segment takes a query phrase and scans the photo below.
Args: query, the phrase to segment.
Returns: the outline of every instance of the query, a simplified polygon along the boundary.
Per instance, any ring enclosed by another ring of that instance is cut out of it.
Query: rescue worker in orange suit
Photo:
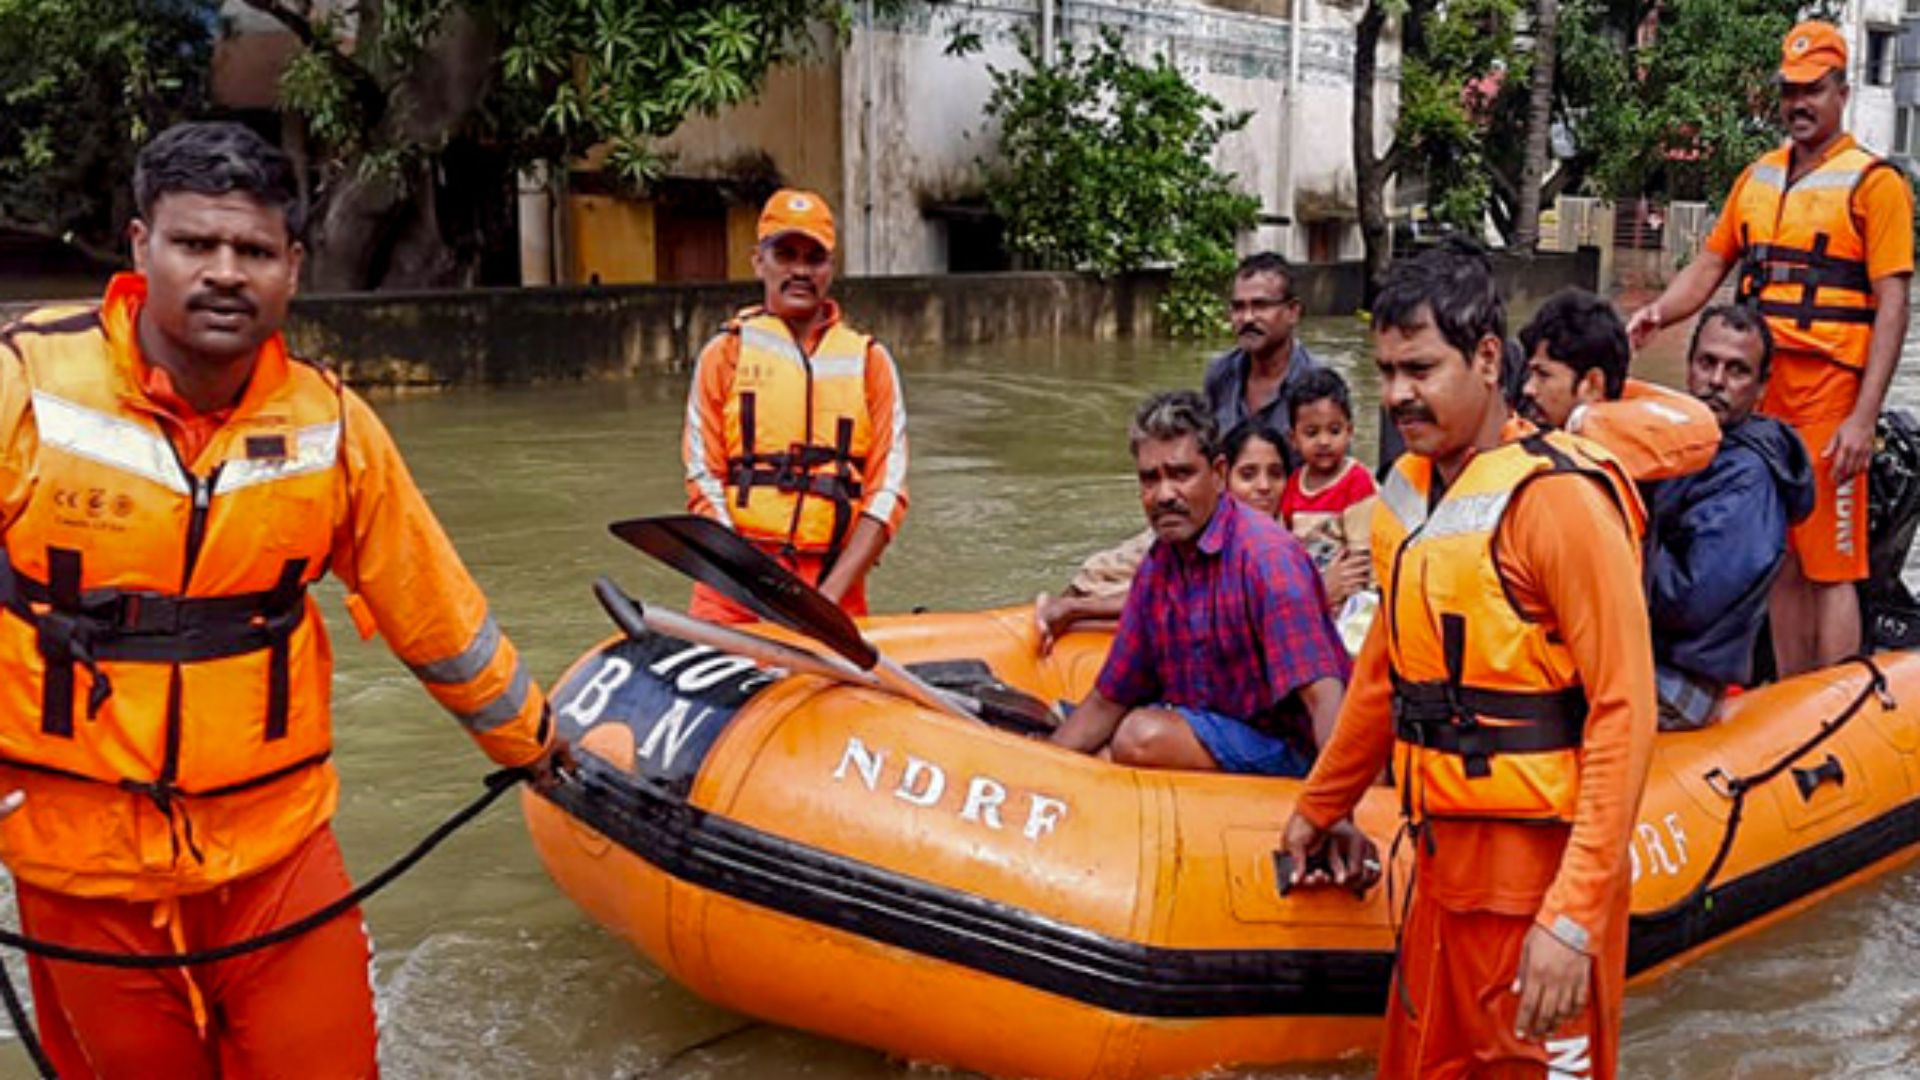
[[[1636,347],[1660,329],[1689,318],[1709,300],[1729,270],[1738,264],[1738,300],[1759,306],[1776,344],[1773,372],[1760,411],[1794,427],[1815,459],[1816,507],[1790,534],[1790,557],[1775,582],[1769,605],[1776,662],[1783,676],[1831,665],[1859,650],[1862,624],[1855,584],[1868,574],[1867,488],[1876,424],[1906,333],[1913,262],[1913,197],[1901,169],[1867,152],[1840,128],[1847,97],[1847,46],[1839,30],[1824,22],[1802,22],[1787,33],[1780,72],[1781,116],[1791,139],[1750,165],[1736,182],[1702,251],[1657,299],[1634,314],[1628,328]]]
[[[826,201],[813,192],[783,189],[769,199],[760,215],[752,264],[764,288],[763,304],[739,312],[701,351],[690,393],[683,443],[689,511],[718,520],[750,540],[853,615],[867,615],[865,579],[901,524],[907,505],[908,450],[905,409],[896,365],[881,343],[846,326],[830,292],[835,225]],[[751,622],[758,616],[702,584],[695,585],[690,614],[717,622]]]
[[[1282,842],[1301,869],[1391,760],[1416,854],[1379,1072],[1387,1078],[1614,1077],[1617,1067],[1631,881],[1628,844],[1649,763],[1655,720],[1653,656],[1640,579],[1641,504],[1625,471],[1597,443],[1508,419],[1500,383],[1504,312],[1483,255],[1442,248],[1393,267],[1373,310],[1373,341],[1385,402],[1408,447],[1382,490],[1372,549],[1387,593],[1361,653],[1334,734],[1306,782]],[[1319,883],[1295,869],[1295,883]]]
[[[339,799],[330,736],[331,647],[310,587],[330,568],[344,584],[361,633],[378,632],[491,758],[549,783],[571,760],[552,732],[546,704],[436,521],[377,416],[333,375],[290,354],[280,333],[302,260],[295,176],[285,155],[238,124],[182,124],[159,135],[138,156],[132,272],[115,277],[98,306],[40,309],[0,332],[0,790],[22,790],[25,802],[0,825],[0,857],[14,876],[22,930],[45,941],[116,953],[168,954],[220,947],[293,922],[351,890],[330,822]],[[135,971],[29,958],[39,1037],[61,1077],[370,1076],[377,1072],[369,940],[356,910],[289,942],[214,966]]]

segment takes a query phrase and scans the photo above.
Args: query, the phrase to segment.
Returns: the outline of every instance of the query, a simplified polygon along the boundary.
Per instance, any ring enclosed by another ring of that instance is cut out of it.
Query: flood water
[[[749,1021],[703,1002],[648,967],[622,942],[589,921],[546,879],[511,802],[498,806],[370,904],[384,1074],[392,1078],[461,1077],[879,1078],[929,1074],[869,1051]],[[1132,407],[1148,389],[1195,384],[1209,350],[1184,345],[1012,343],[901,354],[912,428],[911,508],[905,529],[870,583],[876,611],[971,608],[1021,601],[1063,582],[1080,557],[1141,527],[1123,432]],[[678,449],[686,377],[661,375],[629,383],[458,392],[377,402],[422,485],[513,638],[544,683],[611,629],[588,593],[594,574],[609,572],[640,597],[683,606],[688,587],[608,536],[608,520],[683,508]],[[1637,991],[1628,999],[1625,1076],[1752,1077],[1920,1075],[1920,871],[1901,870],[1847,893]],[[488,764],[383,647],[356,643],[334,590],[325,599],[339,657],[336,728],[343,795],[337,828],[356,878],[373,873],[473,794]],[[1355,382],[1362,459],[1373,458],[1376,385],[1357,320],[1310,320],[1307,344]],[[1920,350],[1910,341],[1894,403],[1920,406]],[[1679,372],[1673,331],[1642,367],[1667,381]],[[1338,1069],[1239,1073],[1264,1078],[1368,1075],[1362,1062]],[[0,1047],[0,1076],[30,1075],[17,1047]]]

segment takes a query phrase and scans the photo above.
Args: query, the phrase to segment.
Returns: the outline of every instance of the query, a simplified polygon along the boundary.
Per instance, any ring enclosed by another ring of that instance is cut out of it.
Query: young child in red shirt
[[[1290,475],[1280,501],[1280,518],[1307,548],[1320,572],[1344,640],[1354,630],[1348,647],[1355,651],[1378,600],[1371,591],[1370,526],[1377,488],[1369,469],[1349,454],[1354,433],[1349,388],[1338,372],[1322,367],[1307,373],[1288,388],[1287,401],[1291,426],[1290,440],[1300,466]]]

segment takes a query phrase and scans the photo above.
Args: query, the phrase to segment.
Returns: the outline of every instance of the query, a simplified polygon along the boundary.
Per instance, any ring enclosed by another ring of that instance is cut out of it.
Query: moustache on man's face
[[[1423,422],[1431,423],[1436,422],[1436,418],[1429,408],[1422,404],[1414,402],[1407,402],[1392,407],[1389,411],[1390,419],[1396,423]]]

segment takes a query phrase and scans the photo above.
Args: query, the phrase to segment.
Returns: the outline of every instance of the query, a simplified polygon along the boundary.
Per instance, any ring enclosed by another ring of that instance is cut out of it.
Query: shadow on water
[[[648,967],[623,943],[595,927],[550,884],[530,849],[516,808],[495,809],[370,906],[385,1074],[392,1077],[500,1076],[734,1078],[824,1077],[854,1080],[924,1074],[868,1051],[758,1024],[704,1003]],[[1131,409],[1148,389],[1194,384],[1210,350],[1166,343],[1015,343],[902,355],[913,450],[909,523],[872,583],[878,609],[967,608],[1021,601],[1061,583],[1084,554],[1137,530],[1141,522],[1123,439]],[[424,489],[534,671],[548,681],[610,628],[587,592],[594,574],[609,571],[640,596],[681,606],[687,586],[609,537],[606,521],[683,507],[678,448],[686,379],[672,376],[628,383],[475,391],[378,403]],[[1920,990],[1908,973],[1920,941],[1920,875],[1896,874],[1708,958],[1629,999],[1626,1075],[1750,1077],[1911,1073],[1920,1068]],[[383,865],[470,794],[487,765],[385,649],[354,642],[334,588],[323,600],[338,644],[337,723],[343,794],[337,825],[357,877]],[[1360,455],[1372,460],[1377,387],[1357,320],[1311,320],[1308,343],[1354,381]],[[1895,401],[1920,404],[1920,372],[1906,371],[1895,387]],[[1664,342],[1651,361],[1657,374],[1677,375],[1677,342]],[[1367,1075],[1361,1065],[1304,1073],[1252,1073],[1262,1077]],[[0,1074],[25,1075],[23,1057],[0,1056]]]

